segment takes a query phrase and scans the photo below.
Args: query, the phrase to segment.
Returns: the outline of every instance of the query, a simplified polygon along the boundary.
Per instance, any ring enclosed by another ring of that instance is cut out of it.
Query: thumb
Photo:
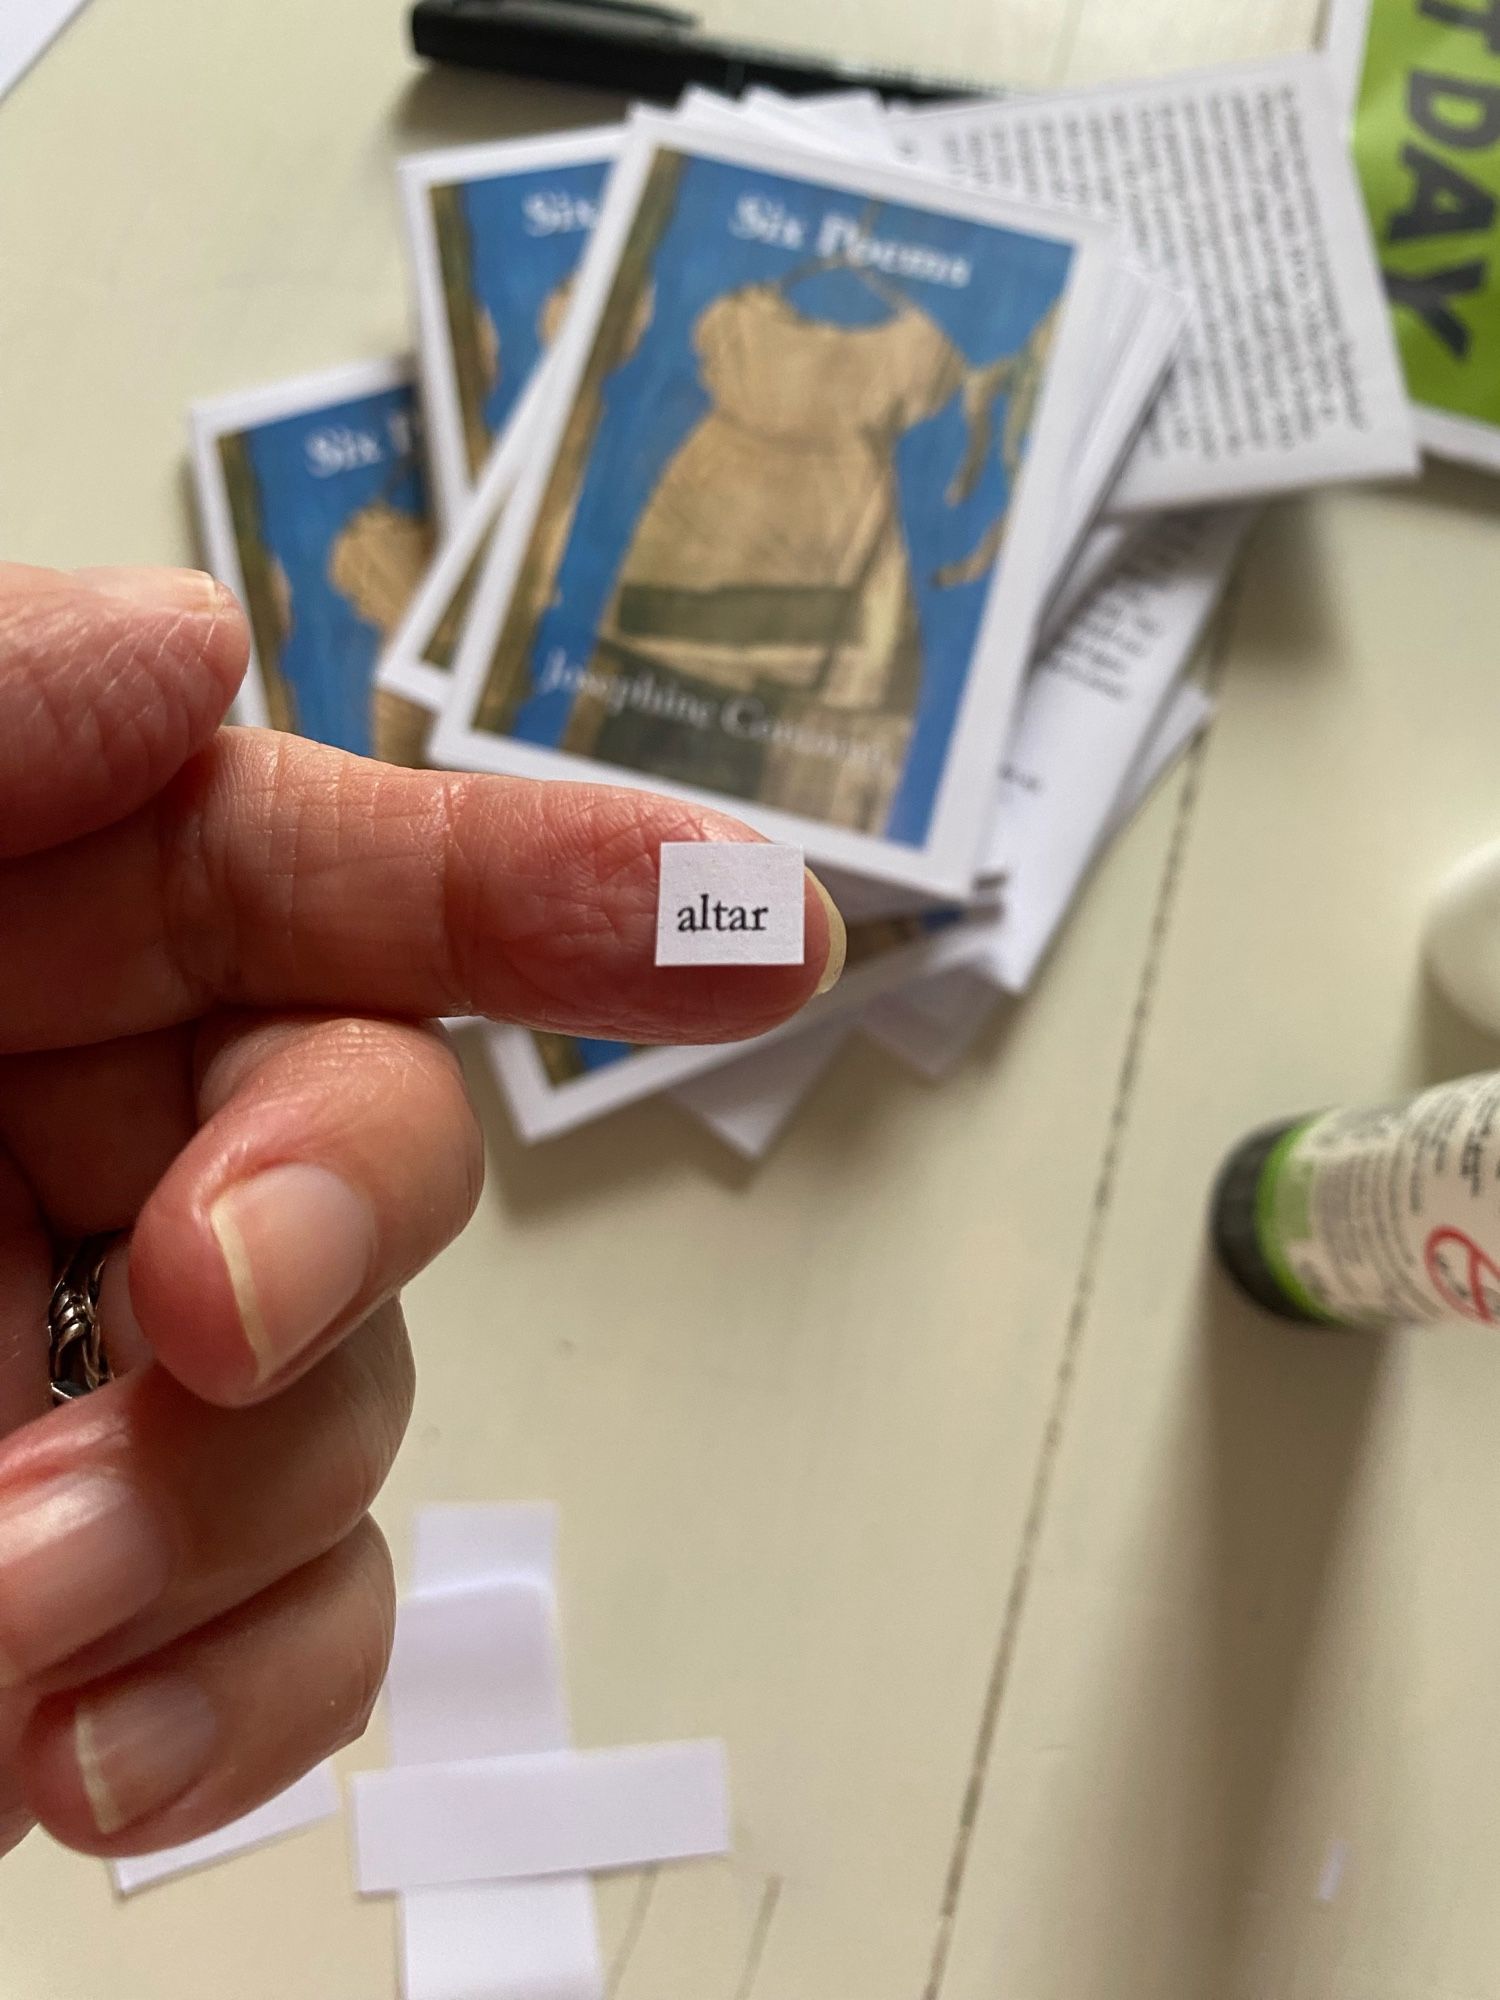
[[[51,1246],[32,1197],[20,1174],[0,1147],[0,1439],[50,1407],[48,1366],[47,1311],[52,1285]]]
[[[18,1843],[33,1826],[32,1815],[22,1801],[16,1767],[16,1754],[30,1708],[0,1693],[0,1858]]]
[[[231,594],[200,571],[161,569],[95,569],[72,573],[0,563],[0,857],[34,853],[117,821],[149,800],[217,729],[245,671],[249,646],[246,620]]]

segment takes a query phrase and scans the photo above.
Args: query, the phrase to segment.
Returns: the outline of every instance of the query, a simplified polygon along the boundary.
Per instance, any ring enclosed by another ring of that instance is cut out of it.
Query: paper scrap
[[[551,1592],[556,1552],[556,1509],[549,1504],[446,1504],[420,1508],[414,1527],[413,1594],[402,1602],[387,1694],[394,1762],[420,1752],[431,1760],[568,1745],[567,1715]],[[404,2000],[603,2000],[605,1982],[591,1882],[578,1875],[419,1890],[401,1898],[401,1942]],[[487,1674],[485,1654],[499,1622],[504,1631]],[[534,1625],[539,1611],[546,1617],[545,1635]],[[547,1726],[557,1733],[549,1744],[540,1735]]]
[[[361,1773],[353,1782],[358,1887],[366,1894],[632,1867],[728,1852],[730,1833],[726,1754],[722,1742],[706,1740],[526,1756],[509,1756]]]
[[[523,1575],[549,1583],[555,1572],[557,1521],[555,1507],[549,1503],[487,1504],[431,1504],[418,1509],[414,1525],[412,1578],[415,1590],[437,1589]]]
[[[402,1942],[405,2000],[603,2000],[604,1982],[590,1882],[584,1877],[560,1876],[496,1884],[424,1889],[402,1899]]]
[[[6,0],[6,7],[0,14],[0,97],[4,96],[27,72],[88,0]]]
[[[794,846],[755,842],[668,842],[661,845],[656,953],[657,965],[801,965],[804,957],[805,868],[802,851]]]
[[[568,1742],[568,1726],[551,1593],[531,1578],[518,1578],[414,1595],[401,1603],[387,1684],[393,1762],[400,1764],[431,1764],[459,1755],[482,1756],[554,1750]]]
[[[340,1807],[339,1791],[332,1764],[324,1761],[271,1800],[215,1832],[173,1848],[114,1861],[111,1865],[117,1891],[125,1896],[156,1883],[256,1848],[337,1815]]]

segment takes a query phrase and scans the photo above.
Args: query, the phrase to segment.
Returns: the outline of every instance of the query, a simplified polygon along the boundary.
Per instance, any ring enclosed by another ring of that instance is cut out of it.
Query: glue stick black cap
[[[1250,1134],[1227,1156],[1215,1184],[1210,1213],[1210,1237],[1221,1265],[1240,1289],[1256,1304],[1285,1318],[1308,1324],[1322,1324],[1286,1294],[1264,1254],[1256,1226],[1257,1198],[1266,1163],[1285,1134],[1303,1121],[1292,1119]]]

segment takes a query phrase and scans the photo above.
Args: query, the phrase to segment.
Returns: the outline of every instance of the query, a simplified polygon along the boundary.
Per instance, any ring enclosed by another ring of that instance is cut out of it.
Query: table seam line
[[[660,1872],[658,1865],[652,1865],[643,1872],[641,1883],[632,1902],[631,1910],[618,1952],[611,1967],[605,1989],[608,2000],[614,2000],[622,1985],[635,1950],[638,1945],[646,1923]]]
[[[1145,952],[1092,1199],[1088,1230],[1074,1281],[1072,1300],[1016,1559],[988,1677],[936,1923],[923,2000],[941,2000],[972,1841],[983,1799],[990,1761],[1051,1494],[1052,1481],[1093,1298],[1093,1286],[1114,1195],[1116,1175],[1153,1008],[1159,974],[1201,790],[1211,733],[1205,730],[1189,753],[1186,782],[1177,808],[1171,842],[1159,882]],[[1205,685],[1214,693],[1223,678],[1241,590],[1234,582],[1216,619],[1205,652]]]
[[[740,1979],[734,1991],[733,2000],[749,2000],[765,1959],[771,1925],[776,1913],[783,1887],[783,1877],[773,1875],[768,1880],[760,1902],[749,1942],[746,1962]]]

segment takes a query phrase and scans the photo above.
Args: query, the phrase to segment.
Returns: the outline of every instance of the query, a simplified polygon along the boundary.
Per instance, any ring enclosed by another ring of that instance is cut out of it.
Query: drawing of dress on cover
[[[965,499],[977,479],[996,398],[1009,393],[1030,349],[976,369],[930,316],[898,289],[868,273],[847,275],[879,292],[892,311],[879,323],[846,325],[805,315],[780,284],[752,284],[720,297],[702,310],[693,333],[701,381],[712,404],[668,462],[636,526],[597,633],[594,671],[606,675],[650,675],[655,683],[713,697],[727,723],[710,738],[638,711],[609,716],[599,700],[580,695],[564,737],[564,748],[866,831],[880,831],[898,785],[922,692],[923,646],[898,484],[897,451],[903,436],[960,396],[969,439],[966,467],[943,500]],[[998,547],[1004,511],[987,529],[989,563]],[[937,588],[969,577],[961,568],[930,579]]]

